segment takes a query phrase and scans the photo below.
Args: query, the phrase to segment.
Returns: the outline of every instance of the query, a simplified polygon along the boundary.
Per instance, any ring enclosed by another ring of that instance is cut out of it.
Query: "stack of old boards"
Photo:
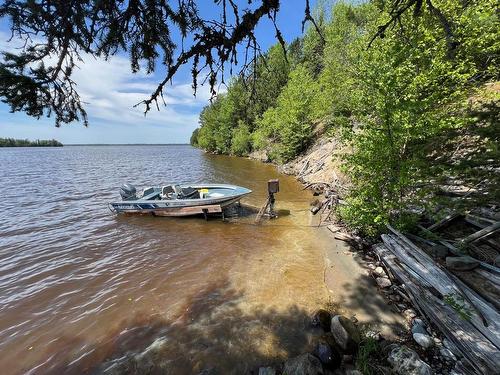
[[[500,374],[500,315],[497,309],[480,295],[444,268],[440,267],[431,257],[402,234],[393,228],[389,227],[391,233],[382,235],[383,242],[374,246],[375,251],[391,276],[401,282],[405,290],[415,306],[425,318],[429,320],[449,340],[454,343],[462,355],[462,360],[457,363],[457,369],[465,374]],[[496,288],[500,288],[500,268],[481,262],[477,270],[484,278],[485,272]],[[460,301],[459,307],[449,301]]]

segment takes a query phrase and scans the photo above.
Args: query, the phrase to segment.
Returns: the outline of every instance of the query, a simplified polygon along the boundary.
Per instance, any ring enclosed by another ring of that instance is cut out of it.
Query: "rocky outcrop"
[[[279,167],[281,173],[296,175],[299,180],[305,184],[326,183],[332,186],[343,186],[347,184],[347,179],[341,172],[338,164],[332,156],[339,152],[339,147],[338,142],[334,139],[330,139],[326,137],[319,137],[316,141],[306,152],[290,162]]]

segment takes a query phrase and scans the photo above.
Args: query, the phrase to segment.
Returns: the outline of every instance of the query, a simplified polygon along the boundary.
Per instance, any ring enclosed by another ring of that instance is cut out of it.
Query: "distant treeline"
[[[51,140],[39,140],[31,141],[26,139],[0,138],[0,147],[61,147],[64,145],[58,141],[53,139]]]

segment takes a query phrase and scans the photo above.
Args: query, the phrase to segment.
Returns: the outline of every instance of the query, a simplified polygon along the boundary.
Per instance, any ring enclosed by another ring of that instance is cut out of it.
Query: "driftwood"
[[[350,235],[342,232],[338,232],[336,233],[335,233],[334,237],[339,240],[346,241],[354,241],[354,238]]]
[[[327,225],[327,229],[331,231],[331,232],[335,234],[336,233],[340,231],[341,229],[341,228],[335,225]]]
[[[309,159],[307,159],[304,164],[300,171],[299,170],[298,176],[301,176],[307,169],[309,165]]]
[[[469,366],[473,368],[477,374],[498,374],[498,363],[500,363],[500,352],[496,346],[482,334],[472,322],[461,318],[455,310],[423,286],[402,267],[402,262],[398,262],[398,257],[389,247],[379,244],[374,247],[375,252],[380,256],[385,266],[391,270],[394,275],[403,283],[405,288],[416,307],[436,325],[451,342],[453,342],[467,361]],[[439,285],[435,285],[437,289]]]

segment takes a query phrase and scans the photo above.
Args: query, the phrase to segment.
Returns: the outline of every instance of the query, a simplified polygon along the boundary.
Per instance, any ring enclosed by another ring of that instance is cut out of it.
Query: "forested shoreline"
[[[50,140],[39,140],[31,141],[27,139],[0,138],[0,147],[61,147],[64,145],[58,141],[54,139]]]
[[[412,225],[422,210],[432,212],[435,207],[475,204],[483,200],[499,201],[499,172],[500,24],[494,0],[471,1],[466,4],[455,0],[438,1],[439,9],[433,8],[419,14],[408,12],[402,15],[400,23],[386,29],[379,38],[374,37],[389,17],[390,5],[380,1],[371,1],[360,4],[336,3],[332,6],[316,10],[320,33],[312,27],[300,38],[287,45],[285,54],[280,43],[269,49],[245,75],[236,77],[230,82],[226,93],[218,95],[200,114],[200,128],[193,133],[190,143],[209,152],[245,156],[254,151],[265,153],[269,161],[281,164],[300,156],[317,137],[335,138],[339,144],[338,152],[334,155],[350,182],[349,193],[338,213],[346,224],[367,234],[375,234],[388,223],[403,227]],[[468,199],[457,202],[442,194],[443,187],[457,184],[471,189]],[[421,7],[431,7],[427,2]]]

